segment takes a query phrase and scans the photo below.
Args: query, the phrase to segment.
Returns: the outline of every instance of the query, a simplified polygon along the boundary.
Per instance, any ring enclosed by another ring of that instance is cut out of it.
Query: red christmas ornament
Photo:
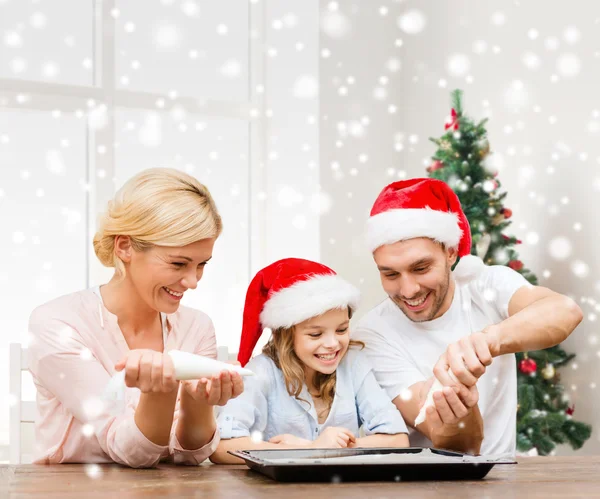
[[[520,271],[523,268],[524,264],[519,260],[513,260],[508,263],[508,266],[512,269],[516,271]]]
[[[458,130],[459,128],[458,116],[456,110],[452,107],[450,121],[446,121],[445,128],[447,131],[450,127],[454,130]]]
[[[571,406],[573,407],[568,407],[565,411],[566,414],[570,416],[572,416],[574,412],[575,408],[575,405]]]
[[[510,241],[511,238],[509,236],[502,234],[502,238],[506,241]]]
[[[515,241],[515,244],[522,244],[522,241],[518,239]]]
[[[535,360],[528,358],[521,360],[519,364],[519,369],[523,374],[530,375],[536,372],[537,368],[537,364],[536,364]]]
[[[442,168],[445,166],[443,162],[439,160],[434,160],[434,162],[429,166],[428,166],[426,170],[429,172],[433,172]]]
[[[505,219],[509,219],[512,215],[512,210],[508,208],[504,208],[502,211],[503,216],[504,214]]]

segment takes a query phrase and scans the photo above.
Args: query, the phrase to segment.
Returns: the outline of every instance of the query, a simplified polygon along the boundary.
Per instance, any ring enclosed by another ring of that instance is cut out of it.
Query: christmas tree
[[[451,115],[445,125],[446,132],[439,138],[430,138],[438,147],[427,170],[430,177],[445,181],[457,194],[470,224],[473,242],[472,253],[480,257],[489,265],[506,265],[523,275],[532,284],[537,284],[537,278],[519,259],[515,246],[521,243],[516,237],[503,233],[511,223],[512,211],[502,205],[507,193],[501,191],[501,184],[495,172],[486,167],[486,159],[491,152],[485,127],[487,119],[476,123],[462,112],[462,91],[456,89],[452,94],[452,106]],[[559,444],[568,443],[575,449],[579,449],[591,434],[591,426],[572,419],[573,407],[569,407],[569,401],[560,382],[560,376],[557,369],[569,363],[576,355],[566,353],[559,345],[548,349],[517,354],[518,403],[517,412],[517,447],[519,451],[548,455]]]

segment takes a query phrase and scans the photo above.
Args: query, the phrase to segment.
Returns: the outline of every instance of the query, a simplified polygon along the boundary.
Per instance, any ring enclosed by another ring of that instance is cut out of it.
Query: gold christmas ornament
[[[548,380],[553,379],[556,373],[554,366],[551,364],[547,364],[542,370],[542,375],[544,379]]]
[[[489,154],[490,150],[490,145],[488,141],[486,140],[482,140],[477,144],[479,148],[479,153],[482,158]]]
[[[492,220],[492,223],[494,226],[499,224],[503,222],[505,219],[504,215],[502,213],[498,213],[500,214],[495,215]]]
[[[451,149],[451,144],[450,142],[446,140],[442,140],[440,143],[440,147],[441,149],[446,151]]]

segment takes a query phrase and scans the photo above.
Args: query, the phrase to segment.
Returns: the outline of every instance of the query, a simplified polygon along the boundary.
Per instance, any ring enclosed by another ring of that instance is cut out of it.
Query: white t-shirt
[[[487,266],[479,277],[466,284],[460,285],[456,283],[452,304],[445,314],[431,321],[416,323],[407,318],[389,297],[365,315],[359,322],[353,334],[353,338],[364,342],[378,381],[392,400],[412,385],[433,376],[433,367],[448,345],[473,332],[481,331],[484,327],[501,322],[508,317],[508,305],[511,298],[518,289],[529,284],[520,274],[505,266]],[[479,406],[484,422],[484,438],[481,449],[482,454],[514,453],[516,446],[517,381],[516,374],[516,360],[514,355],[505,355],[495,358],[477,384],[479,395]],[[409,434],[411,445],[429,447],[432,443],[419,432],[411,428]]]

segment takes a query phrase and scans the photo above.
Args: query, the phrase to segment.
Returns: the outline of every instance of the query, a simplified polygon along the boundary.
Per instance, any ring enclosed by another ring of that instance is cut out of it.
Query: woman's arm
[[[205,445],[213,439],[217,426],[214,414],[214,405],[223,406],[231,399],[235,398],[241,394],[244,386],[240,374],[224,371],[208,379],[203,379],[196,381],[183,382],[181,400],[181,415],[178,421],[177,430],[177,438],[183,449],[197,449]]]
[[[135,468],[155,466],[168,448],[168,434],[173,415],[174,397],[171,408],[164,400],[168,394],[143,394],[135,412],[128,408],[118,410],[116,404],[104,401],[104,393],[111,376],[96,358],[87,358],[80,354],[89,348],[75,329],[60,320],[45,316],[38,316],[34,311],[30,323],[30,328],[33,338],[29,349],[30,369],[38,384],[52,394],[61,405],[61,413],[70,414],[81,423],[91,425],[102,450],[115,462]],[[100,411],[90,411],[87,402],[103,401]],[[85,455],[85,448],[80,452]]]

